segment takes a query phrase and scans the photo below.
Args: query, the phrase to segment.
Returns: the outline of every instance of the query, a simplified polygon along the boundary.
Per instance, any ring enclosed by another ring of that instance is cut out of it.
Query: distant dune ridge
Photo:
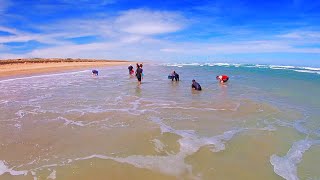
[[[53,63],[70,62],[127,62],[129,61],[123,60],[113,60],[95,59],[85,59],[75,58],[77,59],[69,58],[23,58],[21,59],[8,59],[0,60],[0,65],[9,64],[29,63]]]
[[[130,64],[130,61],[120,60],[86,59],[59,58],[33,58],[27,59],[14,59],[0,60],[0,78],[8,77],[13,76],[22,76],[34,74],[42,74],[46,73],[59,72],[76,70],[80,70],[103,67],[105,66],[109,66],[126,65]]]

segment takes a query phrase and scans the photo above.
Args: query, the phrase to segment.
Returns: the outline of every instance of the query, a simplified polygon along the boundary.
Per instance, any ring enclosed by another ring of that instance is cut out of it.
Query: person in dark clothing
[[[177,74],[174,70],[168,77],[169,80],[170,78],[173,82],[174,78],[176,81],[179,81],[179,74]]]
[[[179,81],[179,74],[174,71],[173,73],[175,81]],[[172,80],[173,82],[173,79]]]
[[[175,78],[175,81],[179,81],[179,74],[178,74],[174,71],[167,77],[173,81]]]
[[[199,91],[203,90],[202,89],[199,83],[198,83],[194,80],[192,80],[192,89]]]
[[[136,76],[138,80],[138,83],[140,86],[142,78],[143,74],[142,64],[141,66],[137,64],[136,75]]]
[[[132,76],[134,72],[133,67],[131,64],[128,68],[130,76],[131,74]]]
[[[96,70],[92,70],[92,75],[98,76],[98,71]]]

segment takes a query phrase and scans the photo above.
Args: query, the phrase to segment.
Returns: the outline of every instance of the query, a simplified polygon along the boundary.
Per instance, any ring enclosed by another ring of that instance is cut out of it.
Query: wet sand
[[[79,70],[91,68],[96,68],[110,66],[124,65],[128,65],[131,63],[128,61],[94,61],[72,62],[34,62],[30,61],[32,62],[20,63],[4,64],[0,65],[0,78],[3,78],[13,76],[20,76],[38,74],[42,74],[56,72]]]

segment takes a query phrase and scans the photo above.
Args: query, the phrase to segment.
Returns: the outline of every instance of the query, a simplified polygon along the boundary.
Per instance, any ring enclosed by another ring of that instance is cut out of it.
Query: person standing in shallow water
[[[202,89],[199,83],[194,80],[192,80],[192,89],[199,91],[203,90]]]
[[[141,76],[142,74],[142,80],[144,76],[143,69],[143,64],[140,64],[140,67],[142,71]]]
[[[133,67],[131,64],[128,68],[130,76],[131,74],[132,76],[134,72]]]
[[[137,62],[136,76],[138,81],[138,85],[141,85],[141,82],[143,73],[142,64],[140,66]]]

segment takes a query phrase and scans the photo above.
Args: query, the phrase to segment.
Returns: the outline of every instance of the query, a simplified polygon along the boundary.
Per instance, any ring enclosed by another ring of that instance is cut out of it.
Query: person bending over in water
[[[226,75],[219,75],[221,76],[216,76],[216,79],[220,81],[220,83],[226,83],[229,79],[230,78]]]
[[[199,91],[203,90],[202,89],[199,83],[194,80],[192,80],[192,89]]]
[[[135,74],[134,73],[133,66],[131,64],[128,68],[130,76],[131,75]]]
[[[175,79],[175,81],[179,81],[179,74],[177,74],[174,70],[171,75],[170,74],[172,81]]]
[[[136,76],[138,80],[138,85],[142,84],[141,83],[142,78],[143,74],[142,64],[140,65],[137,64]]]
[[[96,70],[92,70],[92,75],[98,76],[98,71]]]

